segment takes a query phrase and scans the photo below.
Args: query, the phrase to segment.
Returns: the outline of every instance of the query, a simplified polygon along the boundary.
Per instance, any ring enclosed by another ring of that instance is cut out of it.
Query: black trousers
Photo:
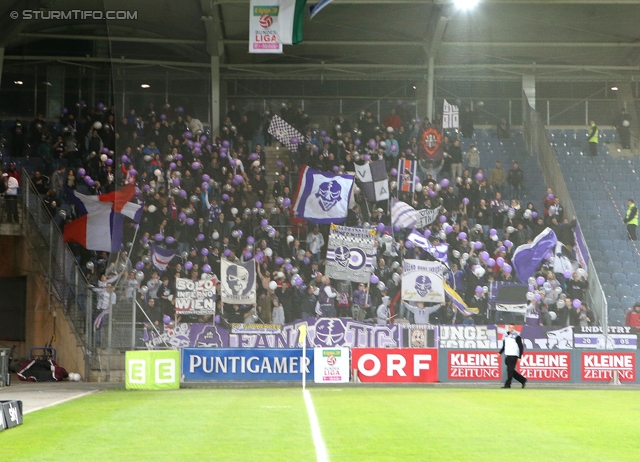
[[[516,356],[505,356],[505,363],[507,367],[507,372],[508,376],[504,386],[511,386],[511,383],[514,378],[519,382],[523,384],[527,381],[516,369],[517,362],[519,358]]]
[[[597,156],[597,151],[598,143],[590,142],[589,143],[590,155],[593,157]]]
[[[631,224],[627,224],[627,229],[630,239],[634,241],[637,240],[636,233],[637,225]]]

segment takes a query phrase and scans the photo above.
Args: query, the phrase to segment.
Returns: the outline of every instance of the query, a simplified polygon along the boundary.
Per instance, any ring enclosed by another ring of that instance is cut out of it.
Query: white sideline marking
[[[325,444],[322,437],[318,419],[309,391],[307,389],[303,389],[303,394],[305,403],[307,410],[311,428],[313,440],[316,452],[316,457],[318,462],[329,462],[329,460]]]
[[[100,390],[93,390],[85,392],[63,399],[54,402],[49,404],[32,409],[23,413],[23,415],[29,414],[33,412],[37,411],[51,407],[85,396],[98,392]]]
[[[290,408],[292,407],[288,405],[284,405],[282,406],[260,406],[261,408],[270,409],[277,409],[286,408]]]

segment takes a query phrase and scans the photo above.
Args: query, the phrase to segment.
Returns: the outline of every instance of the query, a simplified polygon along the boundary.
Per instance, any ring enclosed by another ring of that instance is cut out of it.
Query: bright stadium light
[[[454,0],[454,4],[458,9],[465,10],[469,10],[475,7],[479,2],[479,0]]]
[[[613,91],[618,91],[618,87],[616,86],[612,86],[610,89]]]
[[[150,85],[148,84],[141,84],[141,88],[146,89],[150,88]]]
[[[24,82],[20,80],[16,80],[15,79],[14,84],[18,85],[22,85],[23,83]]]

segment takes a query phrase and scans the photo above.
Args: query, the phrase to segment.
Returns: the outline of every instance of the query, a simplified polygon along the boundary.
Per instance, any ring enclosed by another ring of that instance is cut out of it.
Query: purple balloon
[[[231,254],[231,250],[229,249],[225,249],[223,253],[223,254],[225,257],[229,257]]]
[[[145,266],[143,262],[139,261],[140,262],[137,262],[135,266],[136,270],[140,271],[145,268],[143,267]]]
[[[429,197],[432,198],[436,197],[436,195],[437,195],[435,191],[430,189],[428,192]]]
[[[493,258],[489,258],[487,261],[487,265],[492,268],[495,267],[496,263],[496,262]]]
[[[361,145],[361,141],[360,139],[356,139],[354,142],[355,147],[356,146],[360,146]]]
[[[374,274],[373,273],[370,277],[370,283],[375,285],[379,283],[379,278]]]
[[[161,114],[160,117],[160,119],[164,121],[164,120],[168,119],[167,118],[166,114]]]
[[[468,205],[470,201],[468,198],[464,197],[462,200],[462,202],[464,205]]]
[[[263,204],[259,201],[258,201],[255,203],[255,207],[259,208],[263,208],[262,207]]]
[[[505,263],[505,261],[503,257],[498,257],[496,260],[496,264],[501,268],[503,268]]]
[[[154,240],[158,242],[162,242],[164,239],[163,235],[159,233],[158,233],[154,235]]]
[[[168,325],[169,323],[170,325],[171,319],[168,315],[164,315],[163,320],[164,324]]]
[[[137,171],[134,169],[129,169],[128,173],[132,176],[137,176]]]
[[[468,238],[467,233],[463,232],[460,232],[458,236],[459,240],[463,240]]]
[[[441,223],[445,223],[447,221],[447,217],[445,215],[441,215],[439,218],[439,222]]]
[[[77,173],[80,178],[84,177],[86,173],[85,169],[83,168],[78,168]]]
[[[106,165],[110,166],[113,165],[113,159],[109,158],[105,161]]]
[[[295,285],[299,287],[302,286],[303,282],[302,278],[298,277],[299,278],[296,278],[294,282],[295,282]]]
[[[535,211],[534,210],[531,214],[532,218],[534,218],[534,219],[538,217],[538,213]]]
[[[244,259],[247,260],[251,259],[252,255],[251,251],[245,251],[244,254]]]
[[[507,249],[503,246],[500,246],[498,250],[501,252],[503,252]]]
[[[260,223],[262,227],[264,227],[268,226],[268,220],[266,219],[262,219]]]
[[[375,140],[374,139],[370,139],[368,143],[369,148],[373,149],[375,148],[377,144]]]
[[[185,270],[190,271],[193,267],[193,263],[191,261],[187,261],[186,263],[185,261],[184,268]]]
[[[201,184],[201,188],[204,190],[208,190],[210,185],[208,182],[202,182]]]
[[[371,156],[369,154],[365,154],[363,157],[363,159],[365,162],[369,162],[371,160]]]
[[[428,239],[431,235],[431,231],[429,229],[425,229],[424,233],[423,231],[423,236]]]
[[[224,193],[221,197],[223,201],[228,201],[229,199],[229,195],[225,193],[225,195]]]
[[[252,245],[254,245],[255,241],[254,237],[253,236],[249,236],[248,238],[247,236],[247,244]]]
[[[286,264],[285,266],[285,270],[288,271],[292,271],[290,270],[294,267],[290,264]]]
[[[481,182],[482,181],[484,177],[482,173],[477,173],[475,177],[475,178],[477,182]]]
[[[148,242],[148,238],[146,237],[142,237],[141,240],[142,243],[144,244]]]
[[[224,140],[222,143],[222,146],[225,148],[229,148],[230,144],[228,140]]]
[[[505,247],[509,248],[513,246],[513,243],[509,240],[505,240],[504,243]]]
[[[334,173],[338,173],[339,172],[339,168],[338,166],[334,166],[333,165],[332,170]]]
[[[481,249],[483,247],[483,243],[480,241],[476,241],[474,244],[474,248],[477,250]]]
[[[308,257],[304,257],[303,259],[303,263],[306,265],[309,265],[310,263],[310,259]]]
[[[184,112],[184,108],[180,106],[179,105],[176,109],[177,114],[178,113],[182,113]]]
[[[413,246],[413,242],[408,240],[405,243],[405,247],[408,248],[412,248]]]
[[[65,107],[66,108],[62,108],[62,114],[66,114],[68,113],[68,109]]]
[[[446,188],[448,187],[450,183],[448,179],[446,178],[445,178],[441,180],[440,184],[442,188]]]
[[[574,299],[572,302],[572,306],[577,309],[581,307],[582,303],[579,299]]]
[[[538,293],[535,294],[535,299],[538,301],[540,301],[542,298],[540,294]]]
[[[279,266],[283,264],[284,263],[284,259],[281,257],[276,257],[275,260],[276,265],[280,265]]]
[[[535,289],[535,287],[533,285],[529,284],[528,286],[528,290],[529,292],[533,292]]]
[[[105,147],[101,149],[101,152],[104,154],[109,154],[109,149]]]
[[[476,294],[480,294],[483,293],[483,287],[478,285],[479,286],[476,286],[475,290]]]
[[[208,174],[206,174],[202,175],[202,178],[201,178],[203,182],[209,182],[211,178],[210,177]]]
[[[283,164],[281,161],[277,161],[276,163],[276,167],[279,168],[280,168],[284,165]]]
[[[186,214],[183,212],[181,212],[178,216],[179,220],[181,221],[185,221],[187,218]]]
[[[175,238],[171,236],[168,236],[165,241],[166,241],[166,243],[170,245],[175,243]]]
[[[149,191],[151,189],[150,186],[151,185],[146,184],[143,186],[143,190],[145,191]]]
[[[544,277],[540,276],[538,278],[537,276],[536,282],[538,286],[543,285],[545,281]]]
[[[512,268],[510,264],[505,263],[503,267],[503,271],[508,274],[510,274],[512,272]]]
[[[487,261],[489,260],[490,256],[490,254],[486,251],[482,251],[480,254],[481,259],[486,262]]]
[[[448,224],[445,228],[445,232],[446,234],[450,234],[453,230],[453,227],[449,225]]]
[[[239,175],[235,175],[234,180],[235,181],[239,184],[244,182],[244,177],[242,175],[238,174]]]
[[[179,196],[184,199],[188,198],[187,197],[187,193],[186,190],[181,189],[179,192]]]
[[[205,264],[202,269],[204,273],[211,273],[211,266],[209,264]]]
[[[185,131],[183,134],[184,138],[191,140],[193,136],[193,133],[189,131]]]
[[[384,232],[385,226],[383,223],[378,223],[376,228],[378,233],[380,233]]]
[[[175,159],[179,161],[183,159],[183,155],[179,153],[177,155],[176,153]]]
[[[197,235],[196,239],[199,243],[200,242],[204,241],[205,237],[204,234],[201,233]]]
[[[490,228],[489,235],[492,236],[498,235],[497,234],[497,230],[492,228],[491,230]]]
[[[320,134],[322,137],[326,136],[327,132],[324,130],[322,130],[321,129]]]
[[[554,194],[550,193],[547,195],[547,199],[549,200],[553,200],[554,198]]]
[[[173,186],[176,187],[180,186],[180,179],[176,177],[177,178],[173,178],[172,181]]]
[[[206,256],[210,253],[209,252],[208,248],[204,247],[200,250],[201,255]]]
[[[393,152],[397,152],[398,150],[398,146],[394,144],[390,146],[390,151]]]
[[[193,162],[191,165],[192,169],[195,170],[199,170],[201,166],[202,165],[198,162]]]
[[[283,206],[285,207],[289,207],[291,204],[291,199],[289,198],[284,198],[283,202]]]
[[[189,226],[193,226],[195,222],[194,219],[189,217],[189,218],[186,219],[186,224]]]
[[[331,138],[329,136],[325,136],[323,140],[325,144],[326,142],[327,144],[331,142]]]
[[[396,177],[398,173],[398,170],[396,168],[392,168],[390,174],[394,177]]]
[[[571,278],[572,274],[572,271],[570,270],[565,270],[563,274],[566,279]]]

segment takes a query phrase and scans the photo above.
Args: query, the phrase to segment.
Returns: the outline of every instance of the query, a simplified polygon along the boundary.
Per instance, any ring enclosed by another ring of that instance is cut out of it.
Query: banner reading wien
[[[373,229],[352,228],[332,224],[328,244],[326,259],[326,275],[333,279],[357,282],[368,283],[373,270],[376,251],[374,245],[374,237],[377,232]]]
[[[216,278],[195,281],[183,278],[176,278],[176,287],[175,306],[176,314],[199,315],[211,315],[215,314]]]

